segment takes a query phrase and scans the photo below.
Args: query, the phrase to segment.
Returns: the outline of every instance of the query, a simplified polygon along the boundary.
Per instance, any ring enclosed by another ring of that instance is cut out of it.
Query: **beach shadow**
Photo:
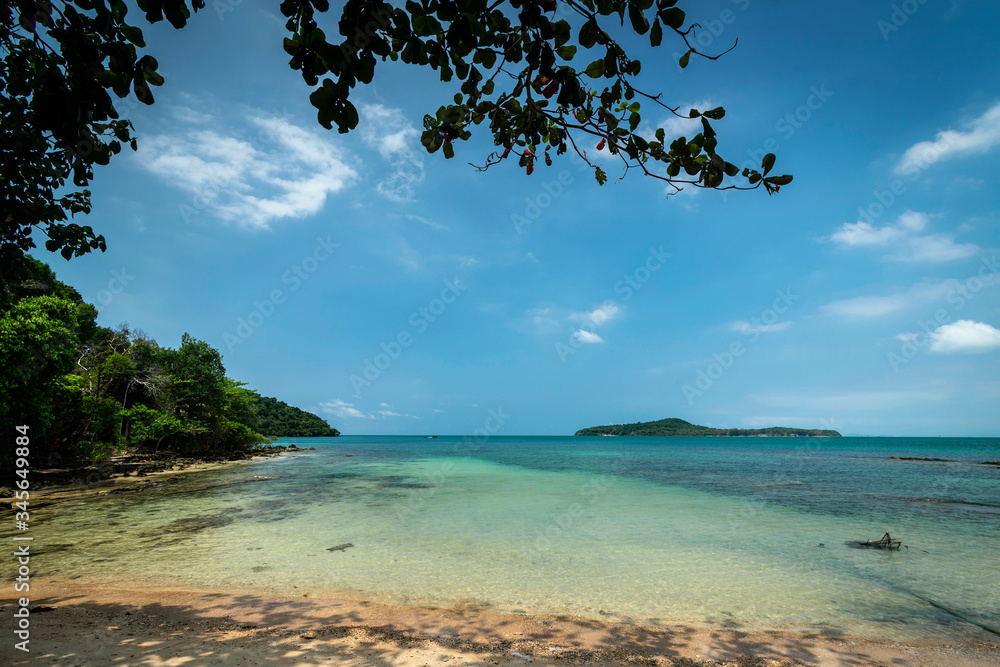
[[[36,597],[31,603],[54,608],[32,616],[31,656],[13,650],[9,642],[0,647],[0,665],[72,665],[102,667],[113,665],[171,666],[176,665],[292,665],[303,666],[342,664],[382,666],[455,665],[525,665],[529,656],[534,663],[603,665],[640,664],[689,667],[722,663],[744,667],[762,667],[772,664],[850,667],[876,664],[876,660],[855,642],[838,637],[836,628],[811,634],[752,633],[736,628],[707,629],[689,626],[650,627],[563,616],[539,617],[494,614],[473,600],[449,609],[387,606],[371,602],[206,593],[161,592],[131,594],[126,591],[88,591],[80,589]],[[878,662],[906,667],[917,664],[897,655]],[[8,593],[0,613],[9,618],[15,607]]]

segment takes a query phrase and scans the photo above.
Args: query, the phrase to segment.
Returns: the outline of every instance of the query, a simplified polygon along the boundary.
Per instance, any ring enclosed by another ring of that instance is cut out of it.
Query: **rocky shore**
[[[286,452],[308,451],[316,448],[306,448],[292,444],[288,445],[271,445],[230,452],[208,453],[192,456],[183,455],[171,452],[162,452],[142,454],[132,454],[111,458],[103,462],[64,468],[31,470],[32,490],[61,490],[67,487],[88,487],[108,480],[130,478],[134,479],[150,477],[161,478],[165,473],[209,469],[233,463],[278,456]],[[13,489],[0,486],[0,498],[13,497]],[[130,485],[129,490],[140,490],[154,485],[151,480],[148,484]],[[11,508],[10,502],[0,502],[0,508]]]

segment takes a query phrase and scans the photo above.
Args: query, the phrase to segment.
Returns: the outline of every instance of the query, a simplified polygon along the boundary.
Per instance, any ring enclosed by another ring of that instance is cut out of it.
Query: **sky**
[[[670,198],[664,182],[631,174],[623,180],[611,157],[598,155],[610,177],[604,187],[568,155],[527,175],[512,160],[477,172],[493,145],[481,132],[457,146],[455,160],[425,153],[419,142],[423,116],[449,101],[457,89],[410,65],[379,63],[373,83],[353,91],[362,122],[347,136],[320,128],[300,74],[288,68],[277,2],[214,0],[180,32],[163,23],[142,29],[166,79],[150,108],[126,98],[118,106],[136,127],[140,148],[96,169],[90,225],[108,240],[108,251],[68,261],[41,251],[34,253],[98,307],[103,326],[129,325],[174,348],[185,331],[221,350],[228,375],[260,393],[317,413],[345,434],[438,434],[569,435],[582,427],[677,417],[708,426],[833,428],[848,436],[1000,436],[1000,4],[986,0],[928,0],[791,3],[778,0],[716,0],[679,4],[702,28],[696,43],[708,53],[737,47],[718,61],[693,59],[686,70],[675,65],[683,50],[668,34],[657,50],[635,37],[622,45],[644,63],[638,86],[684,108],[725,107],[727,116],[716,124],[722,156],[740,165],[757,166],[765,151],[777,153],[776,171],[796,179],[771,198],[763,190],[723,193],[689,188]],[[644,122],[692,137],[691,126],[647,105]],[[319,25],[336,34],[337,2]]]

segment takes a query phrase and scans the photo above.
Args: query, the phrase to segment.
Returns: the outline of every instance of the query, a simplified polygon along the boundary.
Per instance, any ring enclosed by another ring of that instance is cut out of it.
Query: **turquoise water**
[[[984,632],[968,621],[1000,630],[1000,468],[979,463],[1000,459],[1000,439],[895,438],[651,438],[491,437],[478,443],[468,438],[347,437],[291,440],[316,449],[200,475],[139,494],[105,495],[37,517],[33,526],[39,576],[86,581],[127,579],[165,585],[229,587],[288,595],[342,595],[410,604],[483,608],[515,613],[562,613],[645,623],[693,622],[753,629],[783,629],[901,637],[958,637]],[[879,538],[886,530],[912,548],[898,553],[852,548],[846,542]],[[904,461],[890,456],[935,457],[956,462]]]

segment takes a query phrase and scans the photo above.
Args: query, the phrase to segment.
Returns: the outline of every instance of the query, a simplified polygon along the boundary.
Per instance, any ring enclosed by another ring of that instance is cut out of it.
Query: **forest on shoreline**
[[[319,417],[273,398],[261,396],[226,374],[221,353],[208,344],[185,333],[178,348],[163,347],[140,330],[123,324],[113,329],[97,325],[98,308],[84,301],[78,290],[58,280],[49,265],[27,256],[17,276],[4,282],[0,296],[0,423],[4,436],[0,444],[0,479],[5,480],[13,473],[16,427],[27,426],[31,467],[68,466],[103,460],[117,454],[171,451],[187,456],[212,455],[256,448],[278,437],[336,436],[340,433]]]

